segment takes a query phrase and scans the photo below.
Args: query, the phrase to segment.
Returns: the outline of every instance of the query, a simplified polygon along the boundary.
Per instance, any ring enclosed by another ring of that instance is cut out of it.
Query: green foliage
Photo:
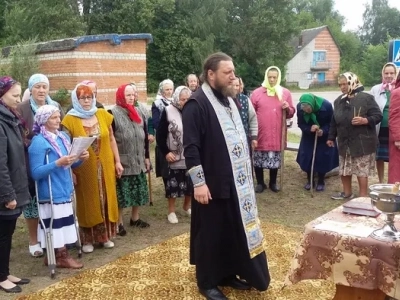
[[[366,8],[363,15],[364,21],[363,25],[360,29],[360,35],[361,39],[365,45],[371,44],[373,45],[377,45],[387,41],[389,37],[395,38],[400,36],[399,30],[400,24],[400,10],[390,7],[387,0],[373,0],[372,5],[366,4]]]
[[[25,42],[20,42],[16,45],[12,47],[10,54],[7,58],[2,57],[1,61],[3,62],[2,67],[1,73],[6,74],[12,77],[17,80],[21,83],[23,89],[26,89],[28,81],[31,75],[39,71],[39,62],[37,56],[35,55],[36,47],[33,40],[29,40]]]
[[[375,45],[369,45],[366,50],[362,56],[362,60],[358,67],[355,71],[359,77],[362,83],[366,86],[372,86],[380,82],[381,82],[381,69],[383,65],[387,62],[387,58],[388,48],[387,43],[383,44]]]
[[[44,41],[69,37],[79,36],[85,34],[85,26],[83,19],[67,1],[63,0],[40,0],[33,2],[30,0],[12,0],[4,13],[5,25],[5,29],[7,36],[5,40],[7,45],[12,45],[20,41],[35,38],[39,41]]]
[[[64,109],[68,107],[71,103],[71,96],[67,89],[65,88],[60,88],[60,89],[55,92],[55,93],[51,95],[51,98],[59,103]]]

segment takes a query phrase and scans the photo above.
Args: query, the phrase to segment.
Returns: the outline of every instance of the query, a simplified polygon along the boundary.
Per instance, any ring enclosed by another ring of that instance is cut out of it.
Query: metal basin
[[[393,190],[394,184],[376,184],[369,187],[369,194],[371,198],[371,203],[374,209],[386,215],[385,225],[380,229],[374,231],[371,236],[376,239],[382,241],[389,242],[393,242],[400,241],[400,233],[397,229],[394,224],[394,216],[400,213],[400,193],[394,193]]]
[[[400,214],[400,194],[391,192],[395,184],[376,184],[369,187],[370,192],[369,194],[371,198],[371,202],[374,208],[378,211],[382,213],[389,214]]]

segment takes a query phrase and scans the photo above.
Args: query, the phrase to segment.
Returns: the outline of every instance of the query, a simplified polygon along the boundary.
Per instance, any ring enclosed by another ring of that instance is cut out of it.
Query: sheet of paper
[[[70,152],[69,155],[75,155],[78,157],[86,150],[88,149],[93,142],[97,137],[95,136],[91,137],[77,137],[73,138],[73,139]]]
[[[370,227],[359,223],[341,222],[330,220],[328,220],[314,226],[315,229],[325,231],[330,231],[345,235],[360,237],[366,238],[366,237],[370,236],[372,232],[379,228]]]

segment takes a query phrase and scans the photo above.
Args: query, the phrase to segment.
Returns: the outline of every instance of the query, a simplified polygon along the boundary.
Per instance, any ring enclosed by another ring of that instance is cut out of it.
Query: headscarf
[[[267,95],[270,96],[274,96],[276,95],[278,97],[279,101],[282,101],[283,97],[283,89],[280,84],[281,82],[281,72],[279,68],[275,66],[271,66],[266,70],[265,75],[264,81],[262,84],[263,87],[267,89]],[[278,76],[276,84],[272,87],[269,82],[268,79],[268,72],[272,70],[270,69],[276,69],[278,73]]]
[[[18,82],[11,77],[7,76],[2,76],[4,77],[0,77],[0,98],[1,98],[11,89],[13,85],[17,83]]]
[[[87,119],[93,116],[97,111],[96,103],[96,99],[94,93],[89,86],[80,83],[79,82],[74,89],[71,94],[72,104],[73,108],[66,114],[70,115],[75,116],[82,119]],[[93,96],[92,105],[90,109],[91,110],[84,110],[79,101],[77,93],[77,90],[79,86],[87,86],[92,92],[92,98]]]
[[[24,92],[24,93],[21,100],[23,102],[29,100],[30,100],[31,93],[30,92],[29,88],[27,88]]]
[[[322,106],[324,99],[320,97],[318,97],[310,93],[308,93],[302,95],[299,100],[300,103],[309,105],[312,109],[312,112],[310,113],[303,112],[303,116],[304,120],[308,123],[310,119],[314,122],[313,123],[319,126],[320,125],[317,120],[316,115],[315,113],[319,111]]]
[[[357,93],[363,91],[364,89],[363,85],[362,85],[357,76],[357,75],[351,72],[345,72],[339,76],[339,80],[341,77],[345,77],[347,81],[348,86],[348,90],[346,95],[345,93],[342,97],[342,99]]]
[[[134,107],[134,105],[131,105],[127,104],[125,97],[125,90],[127,86],[131,86],[131,84],[125,84],[120,86],[117,90],[116,95],[116,105],[117,105],[128,110],[130,120],[140,124],[142,120],[138,113]]]
[[[180,86],[174,91],[172,99],[171,104],[179,110],[182,110],[183,107],[180,101],[180,97],[181,93],[185,90],[187,90],[188,94],[191,95],[192,93],[192,91],[186,86]]]
[[[173,81],[169,79],[166,79],[161,82],[160,82],[158,91],[157,95],[162,96],[164,88],[164,86],[168,84],[172,85],[172,86],[174,90],[174,85]],[[167,100],[171,101],[172,100],[171,98],[167,98]]]
[[[14,85],[18,83],[16,80],[9,76],[2,76],[4,77],[0,77],[0,104],[7,108],[20,122],[24,128],[25,130],[26,124],[26,123],[16,109],[14,109],[10,107],[5,104],[2,98]]]
[[[31,93],[32,89],[35,84],[40,83],[45,83],[48,87],[49,85],[49,80],[46,75],[40,74],[35,74],[30,77],[30,78],[28,82],[28,88]],[[35,98],[34,100],[31,94],[30,97],[30,105],[34,114],[36,114],[36,112],[39,106],[37,104],[35,100]],[[45,104],[56,106],[58,109],[58,104],[57,102],[52,100],[48,94],[47,93],[45,100]]]
[[[59,108],[52,105],[43,105],[37,109],[34,119],[33,132],[37,133],[41,133],[46,140],[50,143],[58,155],[62,157],[63,155],[60,148],[55,139],[51,136],[49,132],[46,128],[45,125],[50,117],[56,112],[60,112]],[[57,137],[61,138],[63,144],[69,153],[71,145],[64,135],[57,130],[55,133]]]
[[[397,72],[397,67],[394,63],[390,62],[384,65],[382,69],[382,86],[381,90],[382,92],[387,91],[389,92],[392,91],[395,85]],[[386,82],[384,78],[384,71],[386,67],[387,67],[389,66],[393,67],[395,71],[395,75],[393,80],[390,82]]]
[[[97,86],[97,85],[94,81],[90,80],[85,80],[83,81],[79,84],[86,85],[93,84]]]

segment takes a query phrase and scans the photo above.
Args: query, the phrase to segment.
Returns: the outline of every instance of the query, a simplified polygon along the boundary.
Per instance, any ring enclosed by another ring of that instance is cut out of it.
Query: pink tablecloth
[[[382,227],[384,223],[384,215],[374,218],[344,214],[341,206],[308,223],[305,228],[303,237],[292,261],[290,270],[286,279],[285,285],[290,285],[306,279],[318,279],[331,280],[337,284],[373,290],[378,289],[395,298],[400,298],[400,280],[399,276],[400,250],[400,242],[383,242],[366,236],[374,230]],[[396,226],[400,231],[400,218],[396,215],[395,222]],[[370,201],[366,198],[359,198],[352,201]]]

